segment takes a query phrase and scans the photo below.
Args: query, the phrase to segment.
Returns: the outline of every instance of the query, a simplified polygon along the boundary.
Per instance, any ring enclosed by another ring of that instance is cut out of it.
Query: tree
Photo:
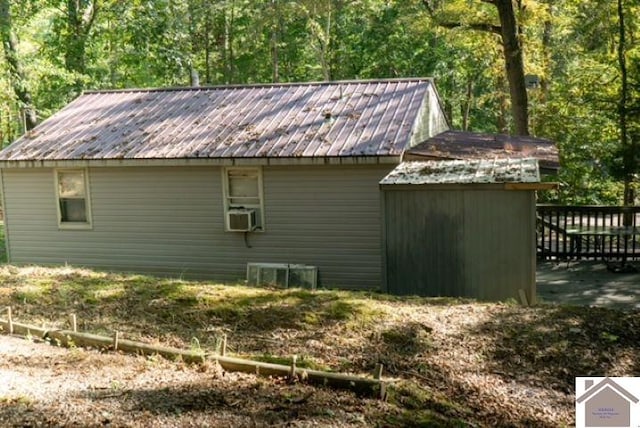
[[[635,201],[633,186],[632,186],[634,175],[638,171],[637,146],[636,135],[631,136],[629,133],[629,115],[630,111],[629,100],[630,96],[629,79],[627,67],[627,59],[628,51],[626,37],[627,29],[625,26],[625,11],[623,0],[617,0],[618,35],[617,54],[618,63],[620,74],[620,88],[618,104],[619,127],[620,139],[620,147],[622,162],[622,175],[624,185],[623,194],[623,204],[628,205],[633,205]],[[630,221],[630,219],[625,219],[625,221]]]
[[[449,28],[464,27],[474,30],[494,33],[500,36],[500,41],[503,51],[506,78],[508,83],[511,103],[511,111],[514,123],[515,133],[519,135],[529,135],[528,118],[528,102],[526,90],[523,56],[521,39],[512,0],[479,0],[483,3],[494,5],[497,12],[499,24],[489,21],[478,21],[464,22],[460,20],[453,21],[439,15],[433,0],[423,0],[423,3],[431,13],[438,25]],[[522,8],[521,0],[517,0],[519,9]]]
[[[66,0],[66,30],[65,37],[66,41],[65,64],[67,70],[81,74],[85,74],[86,70],[86,47],[90,32],[95,21],[100,5],[100,0]]]
[[[32,97],[22,65],[18,57],[16,36],[13,30],[10,0],[0,0],[0,30],[4,51],[4,56],[8,66],[11,78],[13,90],[21,105],[24,117],[25,129],[29,130],[35,127],[37,123],[37,116]]]

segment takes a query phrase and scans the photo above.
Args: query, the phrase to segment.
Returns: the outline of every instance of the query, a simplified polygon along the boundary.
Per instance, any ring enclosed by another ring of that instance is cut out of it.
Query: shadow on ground
[[[542,302],[575,305],[599,306],[622,309],[640,309],[640,273],[616,273],[607,269],[607,265],[601,262],[584,262],[559,263],[547,262],[539,263],[537,271],[537,285],[538,297]]]
[[[551,388],[566,393],[573,393],[575,376],[640,376],[640,311],[621,311],[605,308],[591,308],[587,310],[578,306],[559,306],[543,311],[513,306],[497,312],[488,320],[470,329],[467,334],[479,335],[489,339],[484,348],[490,369],[508,380],[516,379],[537,386]]]

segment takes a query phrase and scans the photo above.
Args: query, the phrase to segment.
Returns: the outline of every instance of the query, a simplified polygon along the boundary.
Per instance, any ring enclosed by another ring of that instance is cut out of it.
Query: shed
[[[541,183],[537,160],[531,158],[517,159],[430,161],[403,162],[380,182],[382,210],[383,283],[386,291],[393,294],[410,295],[467,297],[488,300],[520,299],[520,290],[523,290],[529,303],[535,302],[535,190],[553,187],[550,183]]]

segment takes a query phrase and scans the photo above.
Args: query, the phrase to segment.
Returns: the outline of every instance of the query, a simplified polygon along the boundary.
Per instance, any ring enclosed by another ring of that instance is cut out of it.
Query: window
[[[228,231],[238,230],[231,222],[235,221],[236,215],[247,213],[247,217],[251,219],[249,222],[255,222],[255,225],[246,229],[264,231],[264,215],[262,184],[262,172],[260,168],[223,168],[224,197],[225,221],[225,229]]]
[[[83,169],[55,170],[59,226],[65,228],[83,228],[90,227],[91,221],[86,170]]]

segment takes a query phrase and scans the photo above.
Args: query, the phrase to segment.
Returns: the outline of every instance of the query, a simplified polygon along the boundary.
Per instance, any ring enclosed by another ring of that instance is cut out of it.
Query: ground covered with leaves
[[[105,273],[70,268],[6,267],[0,268],[0,306],[11,306],[16,321],[67,329],[69,313],[77,314],[79,330],[110,335],[116,329],[123,338],[168,346],[213,351],[223,333],[227,335],[230,353],[267,362],[288,363],[295,354],[299,366],[368,376],[379,362],[385,366],[383,377],[390,381],[388,401],[359,397],[354,393],[223,371],[213,363],[192,366],[159,358],[122,355],[106,351],[59,348],[35,341],[0,336],[0,425],[29,426],[386,426],[522,426],[553,427],[574,425],[574,376],[640,376],[640,312],[594,308],[544,305],[527,309],[514,304],[490,304],[462,300],[390,297],[382,294],[325,290],[314,291],[269,289]]]

